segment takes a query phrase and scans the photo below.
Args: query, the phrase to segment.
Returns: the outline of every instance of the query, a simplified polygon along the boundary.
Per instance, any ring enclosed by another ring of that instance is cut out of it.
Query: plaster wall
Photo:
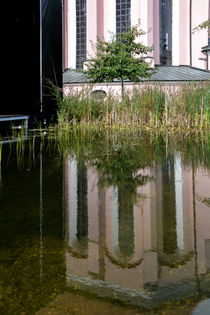
[[[189,0],[184,0],[180,1],[179,2],[179,24],[177,29],[177,33],[179,36],[179,49],[178,54],[179,60],[178,65],[190,65],[190,46],[189,48],[190,42],[190,37],[189,12]],[[176,29],[174,29],[174,32],[176,32]]]
[[[107,83],[85,84],[64,84],[63,88],[64,96],[68,96],[72,94],[70,93],[76,94],[82,91],[83,90],[89,91],[90,94],[93,91],[100,90],[105,91],[107,95],[110,94],[117,98],[121,98],[121,84],[118,82],[114,82],[112,83]],[[131,93],[133,88],[140,90],[142,89],[155,87],[160,88],[167,94],[173,93],[177,91],[183,87],[189,86],[189,82],[184,82],[186,81],[180,82],[161,81],[159,82],[140,82],[136,83],[130,82],[125,82],[124,84],[125,92],[130,93]],[[203,83],[199,82],[198,83],[202,85],[202,84]],[[206,85],[205,81],[203,84]]]
[[[172,7],[172,65],[177,66],[179,65],[179,53],[180,49],[179,42],[179,36],[180,18],[180,0],[173,0]]]
[[[87,9],[86,7],[87,13],[87,40],[86,44],[87,50],[87,59],[90,59],[94,52],[92,44],[93,44],[96,42],[97,38],[97,23],[98,15],[96,14],[97,10],[97,0],[86,0],[87,2]]]
[[[109,1],[105,0],[104,3],[104,38],[106,41],[111,40],[112,36],[116,33],[116,0],[113,0]]]
[[[76,4],[75,0],[67,0],[67,6],[66,20],[68,25],[66,26],[67,32],[67,34],[65,34],[66,41],[65,45],[67,45],[67,48],[66,67],[69,68],[75,69],[76,67]]]
[[[204,69],[207,69],[205,68],[206,60],[205,62],[206,56],[201,52],[201,48],[207,45],[208,43],[208,31],[205,29],[192,33],[192,66]],[[209,18],[208,14],[209,10],[209,0],[202,0],[202,6],[200,0],[193,0],[192,3],[192,30],[200,24],[205,21]]]

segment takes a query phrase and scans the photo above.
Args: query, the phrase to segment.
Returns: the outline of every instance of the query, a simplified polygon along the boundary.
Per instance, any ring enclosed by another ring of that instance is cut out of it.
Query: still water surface
[[[91,138],[77,137],[59,145],[56,141],[38,140],[26,141],[24,145],[14,144],[2,144],[1,178],[0,187],[0,314],[98,314],[114,313],[119,314],[151,313],[178,314],[204,314],[209,310],[210,286],[210,140],[208,136],[202,137],[193,135],[186,137],[141,135],[130,136],[104,135]]]

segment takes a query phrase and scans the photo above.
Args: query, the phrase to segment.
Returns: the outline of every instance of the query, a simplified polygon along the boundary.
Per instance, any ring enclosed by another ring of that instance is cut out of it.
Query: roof
[[[205,51],[210,51],[210,44],[208,44],[208,45],[201,48],[203,53]]]
[[[63,82],[64,84],[69,83],[84,83],[88,81],[84,74],[75,70],[71,69],[68,69],[64,71],[63,76]]]
[[[178,81],[205,81],[210,80],[210,71],[192,67],[188,66],[157,66],[154,68],[154,72],[150,78],[143,78],[139,81],[171,81],[169,82]],[[83,73],[77,71],[72,69],[67,69],[63,74],[63,83],[65,84],[82,83],[86,83],[89,81],[88,80]],[[116,83],[119,80],[115,80]]]

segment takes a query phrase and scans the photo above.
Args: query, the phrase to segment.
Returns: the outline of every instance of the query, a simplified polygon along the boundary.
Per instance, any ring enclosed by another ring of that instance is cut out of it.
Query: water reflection
[[[65,264],[62,231],[63,226],[62,217],[62,199],[63,193],[62,188],[63,172],[62,167],[58,168],[57,161],[57,153],[49,155],[43,145],[39,143],[36,147],[36,160],[32,164],[27,153],[27,143],[24,143],[24,150],[21,156],[22,161],[17,161],[17,146],[2,145],[2,185],[0,188],[0,229],[1,233],[0,244],[0,314],[34,314],[40,307],[45,305],[51,299],[55,297],[59,292],[63,292],[65,285]]]
[[[122,185],[99,185],[102,176],[96,167],[85,167],[84,162],[77,161],[76,157],[69,156],[65,163],[65,193],[67,205],[66,226],[69,249],[66,254],[67,275],[71,274],[94,279],[100,279],[129,288],[141,290],[155,290],[181,283],[199,280],[198,275],[208,274],[210,265],[210,215],[209,206],[201,201],[205,198],[209,198],[210,177],[209,171],[203,168],[197,168],[195,172],[190,166],[185,166],[180,152],[164,156],[161,162],[157,162],[153,166],[142,169],[138,169],[137,173],[143,177],[154,178],[136,187],[137,198]],[[83,246],[78,246],[81,242],[82,234]]]
[[[114,297],[126,302],[151,309],[174,299],[178,302],[182,297],[199,296],[199,300],[210,293],[210,171],[208,146],[194,145],[193,150],[189,142],[184,144],[186,150],[178,150],[176,145],[166,146],[164,140],[157,141],[142,137],[134,142],[108,138],[94,143],[81,143],[74,139],[65,150],[70,152],[64,156],[64,164],[57,151],[51,148],[48,141],[34,144],[33,161],[27,153],[25,144],[20,157],[18,148],[3,147],[2,164],[2,185],[0,189],[0,229],[2,233],[0,240],[0,307],[3,313],[34,312],[71,287],[84,290],[101,296]]]

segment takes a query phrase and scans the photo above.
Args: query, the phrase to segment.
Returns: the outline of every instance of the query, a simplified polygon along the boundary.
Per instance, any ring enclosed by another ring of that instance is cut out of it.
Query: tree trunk
[[[121,79],[121,98],[123,101],[125,92],[124,89],[124,82],[122,78]]]

